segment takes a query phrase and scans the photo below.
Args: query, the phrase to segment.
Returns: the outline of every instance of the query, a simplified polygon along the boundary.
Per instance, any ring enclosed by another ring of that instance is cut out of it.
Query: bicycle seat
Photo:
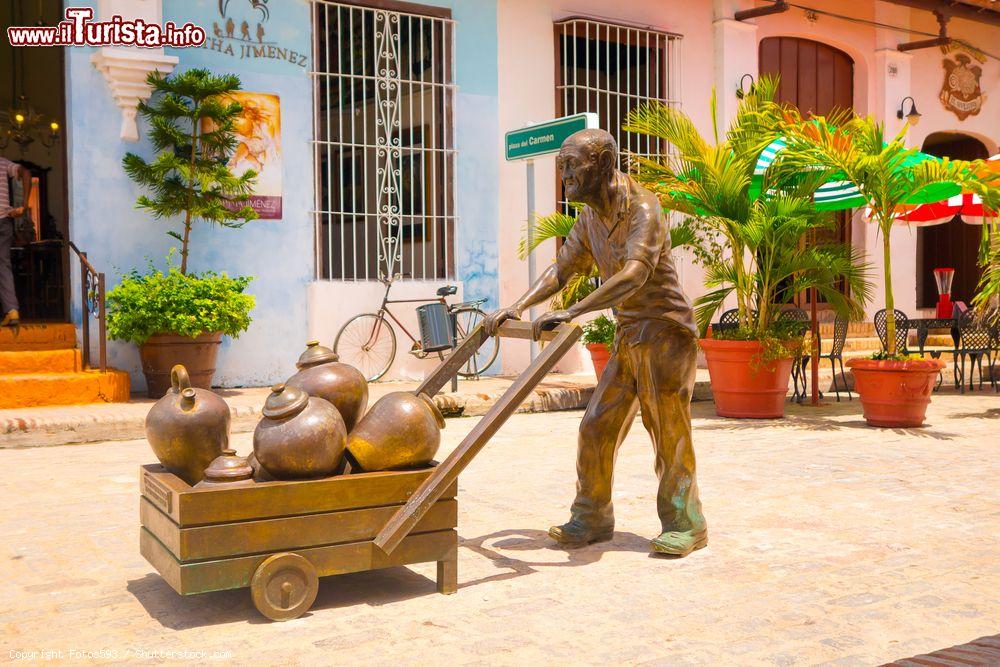
[[[453,295],[457,293],[457,286],[453,285],[447,285],[438,289],[436,294],[443,297]]]

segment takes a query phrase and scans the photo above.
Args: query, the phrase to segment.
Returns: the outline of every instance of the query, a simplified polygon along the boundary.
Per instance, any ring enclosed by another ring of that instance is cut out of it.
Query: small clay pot
[[[430,397],[425,394],[416,395],[409,392],[393,392],[377,401],[349,435],[347,449],[363,471],[392,470],[425,466],[431,462],[440,445],[440,430],[446,425],[443,416]]]
[[[319,345],[319,341],[309,341],[305,352],[301,355],[296,365],[299,371],[285,382],[286,386],[300,388],[306,391],[309,395],[327,400],[337,408],[341,415],[349,432],[353,429],[364,413],[369,398],[367,382],[361,372],[352,366],[338,362],[339,356],[329,348]]]
[[[147,439],[159,461],[170,471],[192,486],[203,479],[205,469],[228,447],[231,416],[230,408],[223,399],[209,390],[192,387],[186,368],[178,364],[171,370],[171,390],[152,406],[145,420],[145,428]]]
[[[226,449],[204,470],[204,478],[194,486],[197,488],[245,486],[253,484],[253,470],[246,458],[238,456],[234,449]]]
[[[347,430],[341,415],[333,405],[324,399],[310,396],[302,389],[279,384],[273,387],[262,411],[264,416],[254,431],[254,455],[259,465],[274,479],[299,479],[323,477],[335,474],[341,462],[346,444]]]

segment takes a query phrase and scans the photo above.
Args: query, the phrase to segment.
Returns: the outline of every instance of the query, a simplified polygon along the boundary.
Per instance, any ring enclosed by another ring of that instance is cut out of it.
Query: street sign
[[[598,127],[598,116],[593,113],[582,113],[552,120],[507,132],[505,136],[505,144],[506,160],[510,161],[535,158],[539,156],[558,152],[564,140],[572,134],[580,130]]]

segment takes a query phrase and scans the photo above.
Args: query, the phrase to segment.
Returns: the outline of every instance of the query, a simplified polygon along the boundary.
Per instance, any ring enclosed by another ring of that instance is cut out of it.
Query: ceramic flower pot
[[[586,347],[590,353],[596,376],[599,381],[610,358],[610,350],[608,345],[604,343],[587,343]]]
[[[865,359],[851,359],[846,364],[854,373],[855,389],[860,396],[864,416],[868,424],[873,426],[902,428],[921,426],[925,420],[926,410],[939,373],[946,365],[941,359],[927,359],[896,361]]]
[[[171,386],[170,372],[174,365],[179,364],[185,367],[190,377],[191,387],[209,389],[216,369],[216,360],[221,344],[222,332],[203,334],[193,338],[172,334],[154,334],[139,349],[143,373],[146,378],[149,398],[159,398],[165,395]]]
[[[710,339],[701,339],[699,343],[705,354],[710,376],[711,386],[717,414],[724,417],[764,419],[783,417],[793,357],[783,358],[762,364],[755,361],[761,352],[761,344],[757,341],[741,341]]]

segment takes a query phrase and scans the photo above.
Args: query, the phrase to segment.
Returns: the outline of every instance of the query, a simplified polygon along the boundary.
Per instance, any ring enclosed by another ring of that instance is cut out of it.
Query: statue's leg
[[[610,358],[581,422],[578,443],[577,474],[577,494],[571,509],[571,519],[568,523],[550,528],[549,536],[563,544],[576,545],[611,539],[614,526],[613,508],[611,498],[614,465],[617,451],[634,419],[638,406],[633,375],[616,352]]]
[[[628,351],[635,369],[643,423],[654,443],[655,468],[659,481],[657,508],[663,532],[653,543],[654,550],[677,555],[685,555],[707,544],[707,524],[703,516],[696,479],[696,465],[692,439],[690,403],[694,387],[696,370],[696,341],[690,333],[670,323],[649,323],[641,336]]]

